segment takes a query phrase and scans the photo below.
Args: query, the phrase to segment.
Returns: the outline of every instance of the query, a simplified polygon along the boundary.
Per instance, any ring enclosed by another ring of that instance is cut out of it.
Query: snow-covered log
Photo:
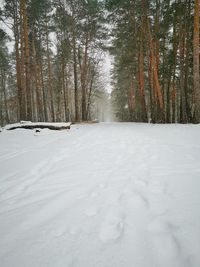
[[[71,124],[92,124],[99,123],[99,120],[95,119],[95,120],[84,121],[74,122]]]
[[[51,130],[61,130],[70,129],[71,123],[58,123],[40,122],[31,122],[27,121],[27,122],[24,121],[19,123],[14,124],[10,124],[5,126],[4,129],[9,130],[14,130],[19,128],[26,129],[35,129],[40,128],[38,129],[43,129],[47,128]]]

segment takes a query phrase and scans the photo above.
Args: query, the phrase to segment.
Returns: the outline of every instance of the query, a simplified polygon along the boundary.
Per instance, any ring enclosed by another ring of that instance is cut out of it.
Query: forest
[[[104,120],[104,113],[111,105],[116,120],[123,121],[163,123],[200,123],[200,115],[199,24],[200,5],[198,0],[73,0],[3,0],[0,7],[0,124],[3,125],[21,120],[54,122],[67,121],[75,122],[96,120]],[[112,91],[109,95],[103,73],[104,65],[104,60],[109,55],[113,64],[110,71]]]
[[[200,103],[200,34],[199,30],[200,0],[0,0],[0,267],[200,267]]]

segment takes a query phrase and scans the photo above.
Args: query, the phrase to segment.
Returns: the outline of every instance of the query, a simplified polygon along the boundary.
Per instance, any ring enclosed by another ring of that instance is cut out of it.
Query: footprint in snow
[[[147,198],[140,192],[137,192],[137,194],[138,194],[136,198],[138,199],[141,204],[142,204],[147,208],[149,208],[149,202]]]
[[[182,266],[179,263],[180,245],[173,232],[175,228],[171,223],[163,221],[156,219],[148,226],[148,230],[151,236],[152,249],[155,256],[155,258],[158,264],[158,266]]]
[[[121,238],[123,233],[124,227],[123,217],[119,215],[109,214],[111,215],[107,216],[105,220],[101,226],[100,230],[99,235],[100,240],[104,243],[110,243],[115,242]]]
[[[59,228],[58,228],[52,231],[53,236],[57,238],[61,237],[62,236],[66,233],[66,228],[65,227],[61,228],[63,227]]]
[[[143,208],[148,209],[149,207],[149,202],[145,195],[141,191],[130,188],[125,188],[122,192],[122,196],[121,196],[123,203],[125,203],[130,206],[132,210],[137,209],[135,210]]]
[[[84,212],[85,215],[89,217],[93,217],[93,216],[97,215],[98,211],[99,213],[99,208],[98,208],[94,206],[90,206],[92,207],[88,207]]]

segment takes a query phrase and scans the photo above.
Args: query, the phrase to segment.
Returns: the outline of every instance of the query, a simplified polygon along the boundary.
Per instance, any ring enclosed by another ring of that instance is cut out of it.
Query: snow
[[[0,267],[46,267],[170,267],[200,267],[200,261],[200,159],[200,125],[159,125],[124,123],[101,123],[103,124],[72,125],[71,131],[52,131],[45,129],[36,135],[34,130],[19,129],[12,131],[0,132]]]

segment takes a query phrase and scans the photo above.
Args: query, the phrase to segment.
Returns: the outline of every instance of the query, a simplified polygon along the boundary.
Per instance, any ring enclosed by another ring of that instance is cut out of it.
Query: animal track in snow
[[[148,227],[148,230],[153,233],[170,233],[172,228],[173,228],[171,223],[167,222],[163,220],[160,220],[156,218],[156,219],[151,222]]]
[[[148,230],[151,236],[152,248],[154,254],[157,262],[158,266],[173,266],[173,264],[178,257],[181,249],[178,241],[175,236],[173,232],[175,228],[171,223],[156,219],[148,226]]]
[[[123,216],[121,215],[122,216],[115,214],[111,214],[107,216],[105,220],[101,226],[100,230],[99,235],[100,240],[104,243],[109,243],[117,241],[122,235],[123,233],[124,227]]]
[[[148,200],[144,194],[138,190],[137,191],[133,190],[135,191],[132,191],[132,196],[129,196],[129,198],[131,201],[134,207],[143,207],[147,208],[149,207],[149,203]]]

